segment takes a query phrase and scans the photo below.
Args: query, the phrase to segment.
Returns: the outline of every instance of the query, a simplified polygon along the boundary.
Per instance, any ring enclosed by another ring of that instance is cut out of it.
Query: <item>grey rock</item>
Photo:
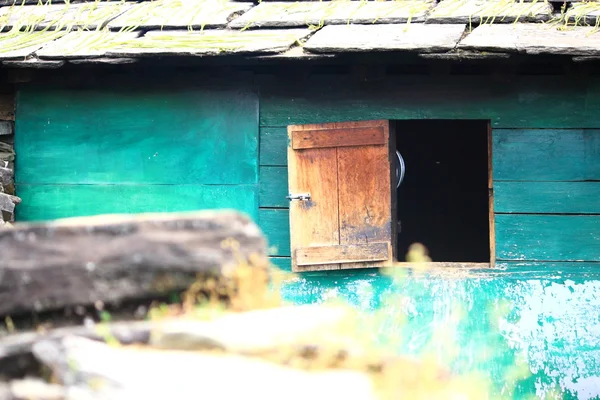
[[[61,67],[66,63],[61,60],[41,60],[36,57],[30,57],[23,60],[6,60],[2,62],[3,66],[14,68],[23,68],[46,69],[56,69]]]
[[[339,330],[350,325],[353,316],[349,309],[344,307],[331,307],[319,305],[308,305],[306,306],[292,306],[230,314],[210,321],[188,320],[168,320],[164,322],[157,322],[153,328],[150,342],[153,347],[177,350],[208,350],[219,349],[227,352],[248,355],[260,355],[292,346],[311,346],[326,345],[329,350],[339,346],[339,351],[351,349],[357,345],[344,342]]]
[[[224,28],[230,19],[237,15],[242,14],[254,6],[252,4],[230,1],[222,1],[205,3],[192,1],[183,1],[185,2],[159,3],[144,2],[136,5],[107,24],[108,28],[112,30],[118,30],[132,26],[136,26],[146,30],[173,29],[185,29],[189,27],[193,29],[212,28]]]
[[[0,368],[4,371],[8,368],[12,367],[16,364],[14,360],[22,359],[31,355],[33,345],[38,342],[45,340],[52,340],[56,341],[68,336],[77,336],[87,338],[98,341],[105,341],[109,339],[113,339],[124,345],[135,344],[145,344],[149,342],[152,324],[148,321],[128,321],[126,322],[117,322],[91,326],[79,325],[52,329],[46,332],[30,331],[32,332],[20,332],[6,335],[0,338]],[[16,375],[21,374],[17,367]]]
[[[0,151],[2,152],[13,153],[14,155],[14,149],[12,145],[4,142],[2,141],[0,141]]]
[[[559,54],[575,56],[595,56],[600,55],[600,35],[594,27],[569,27],[569,29],[563,29],[559,26],[544,24],[515,23],[517,24],[489,25],[483,25],[476,28],[459,43],[459,48],[465,50],[522,53],[535,55],[540,54]]]
[[[347,400],[373,400],[379,398],[369,375],[356,371],[336,369],[318,371],[308,371],[285,366],[255,358],[232,355],[196,352],[119,348],[77,337],[68,337],[58,341],[42,341],[34,345],[33,352],[40,361],[49,366],[66,387],[70,399],[83,399],[94,389],[95,399],[129,400],[133,399],[162,400],[183,394],[197,393],[201,376],[201,397],[225,399],[258,398],[265,400],[281,400],[281,388],[294,388],[284,395],[289,400],[294,400],[343,398]]]
[[[15,196],[9,195],[4,193],[0,193],[0,211],[11,213],[15,212],[14,211],[15,205],[19,204],[21,201],[21,199]]]
[[[14,122],[12,121],[0,121],[0,136],[11,135],[14,133]]]
[[[29,224],[16,224],[12,230],[0,230],[0,241],[5,249],[0,254],[0,315],[62,308],[67,306],[90,305],[98,301],[115,304],[125,300],[146,298],[185,290],[200,275],[227,278],[236,269],[239,259],[249,263],[262,263],[266,256],[266,242],[258,227],[247,216],[231,211],[207,211],[188,213],[124,215],[106,215],[68,219],[45,223]],[[227,241],[236,242],[237,248],[224,246]]]
[[[299,27],[329,25],[360,24],[400,24],[408,22],[423,22],[426,14],[433,6],[434,2],[423,0],[407,0],[399,2],[336,2],[332,1],[322,2],[263,2],[229,24],[231,28],[271,27],[275,28],[286,27]]]
[[[17,380],[10,382],[10,392],[13,400],[61,400],[65,399],[65,389],[59,385],[47,383],[39,379],[28,378],[28,379]]]
[[[14,176],[14,171],[11,169],[3,167],[0,167],[0,182],[3,186],[7,186],[13,184]]]
[[[494,0],[444,0],[437,5],[427,17],[427,23],[460,24],[480,24],[493,23],[497,24],[519,22],[539,22],[551,20],[553,10],[552,6],[546,2],[510,2]]]
[[[103,64],[112,65],[117,65],[137,63],[135,62],[139,61],[135,58],[84,58],[82,59],[73,59],[68,61],[72,64],[98,64],[105,65]]]

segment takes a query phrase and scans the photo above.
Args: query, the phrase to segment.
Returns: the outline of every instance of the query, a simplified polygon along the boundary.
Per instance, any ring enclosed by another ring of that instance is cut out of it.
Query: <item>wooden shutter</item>
[[[395,232],[392,209],[395,202],[395,192],[392,188],[390,121],[363,121],[289,126],[288,165],[290,194],[310,193],[310,200],[290,200],[290,228],[293,271],[302,271],[331,269],[375,267],[392,260]]]

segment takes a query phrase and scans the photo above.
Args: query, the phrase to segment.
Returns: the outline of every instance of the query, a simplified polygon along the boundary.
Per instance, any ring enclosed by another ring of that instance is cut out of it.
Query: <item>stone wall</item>
[[[14,119],[15,115],[14,98],[14,91],[11,86],[0,84],[0,226],[14,221],[14,212],[15,206],[22,200],[15,196],[14,175],[14,166],[15,154],[13,145],[14,143]]]

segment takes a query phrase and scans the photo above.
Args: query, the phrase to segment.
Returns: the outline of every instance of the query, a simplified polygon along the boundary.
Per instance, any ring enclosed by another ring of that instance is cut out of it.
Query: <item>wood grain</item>
[[[170,90],[142,88],[98,88],[90,90],[54,90],[29,87],[19,90],[17,100],[18,117],[16,124],[15,149],[19,156],[16,168],[16,182],[22,184],[115,184],[119,183],[188,184],[256,184],[258,172],[258,107],[256,94],[244,87],[217,89],[192,88],[174,85]]]
[[[570,128],[577,127],[600,128],[600,114],[594,111],[600,106],[600,76],[538,76],[534,75],[503,77],[456,75],[440,76],[405,75],[366,82],[361,82],[350,76],[315,75],[299,83],[281,84],[281,77],[265,75],[259,78],[260,90],[260,126],[276,127],[291,124],[303,124],[345,121],[391,119],[477,119],[490,120],[493,128]]]
[[[15,208],[17,221],[38,221],[69,217],[116,213],[163,212],[188,211],[227,208],[243,212],[255,219],[257,215],[257,187],[253,185],[93,185],[16,185],[16,191],[23,201],[19,206]]]
[[[289,208],[289,201],[286,197],[288,194],[288,169],[285,167],[279,167],[261,166],[259,169],[259,207],[276,208]]]
[[[499,214],[495,216],[497,247],[497,260],[534,261],[600,261],[600,216],[556,215],[516,215]]]
[[[517,181],[567,181],[600,180],[600,129],[494,129],[493,134],[493,154],[494,181],[506,180]]]
[[[267,127],[260,127],[260,166],[287,166],[287,149],[288,135],[286,127],[273,128]]]
[[[488,206],[489,234],[490,256],[490,267],[495,267],[496,257],[496,245],[495,222],[495,196],[493,174],[493,158],[494,154],[493,149],[493,132],[490,123],[488,123],[487,132],[488,169]]]
[[[340,147],[356,146],[379,145],[387,144],[386,136],[382,127],[358,127],[354,128],[330,129],[306,130],[294,130],[291,138],[292,142],[292,148],[295,150],[317,148]]]
[[[506,182],[500,181],[495,183],[495,194],[496,198],[495,209],[497,213],[568,214],[600,214],[600,181],[596,182],[537,182],[533,181],[523,182]]]
[[[260,227],[268,239],[269,251],[269,255],[274,256],[280,256],[291,257],[290,242],[290,221],[289,210],[285,209],[258,209],[258,222]]]
[[[292,261],[292,270],[312,270],[373,267],[379,263],[357,263],[338,265],[323,253],[325,262],[312,265],[298,264],[298,257],[302,255],[295,250],[315,246],[322,247],[344,245],[365,245],[375,242],[389,242],[387,261],[392,259],[391,240],[392,235],[391,184],[390,162],[388,142],[389,134],[389,121],[364,121],[296,126],[288,127],[291,144],[288,148],[290,193],[311,193],[311,200],[300,202],[292,201],[290,205],[290,218]],[[294,149],[295,136],[301,137],[307,130],[310,146],[326,144],[338,146]],[[360,134],[367,137],[350,143],[368,143],[365,145],[346,147],[349,137],[358,137]],[[372,140],[374,132],[384,136]],[[314,131],[318,131],[319,140],[312,140],[316,136]]]
[[[389,242],[381,242],[377,243],[370,243],[358,245],[354,244],[331,246],[315,246],[299,248],[295,249],[296,264],[298,267],[344,263],[359,263],[385,261],[389,260],[391,250]],[[346,268],[346,265],[342,265],[341,268]]]
[[[379,127],[383,132],[383,144],[354,147],[338,147],[339,204],[340,226],[340,244],[369,244],[375,242],[392,242],[392,214],[392,199],[393,185],[391,179],[390,149],[388,145],[389,135],[389,121],[378,121]],[[352,265],[344,265],[343,268],[365,268],[364,262]],[[384,261],[391,261],[392,255],[390,246],[390,252]],[[376,262],[369,266],[377,266]]]
[[[293,256],[295,249],[311,246],[338,245],[340,241],[339,224],[338,181],[337,148],[317,148],[296,151],[290,146],[288,150],[288,175],[290,193],[310,193],[312,199],[304,201],[291,201],[290,206],[290,227],[291,249]],[[295,132],[302,130],[312,130],[320,127],[308,126],[289,126],[288,131],[291,142]],[[339,264],[330,264],[322,268],[335,269],[340,268]],[[292,269],[297,270],[296,260],[292,258]]]
[[[269,259],[270,263],[277,268],[283,271],[287,272],[291,272],[291,257],[280,257],[271,256]]]

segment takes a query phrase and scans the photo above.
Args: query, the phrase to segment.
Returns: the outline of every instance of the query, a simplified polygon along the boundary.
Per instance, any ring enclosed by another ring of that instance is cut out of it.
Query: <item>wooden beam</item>
[[[385,133],[383,127],[359,127],[355,128],[347,128],[336,130],[326,129],[328,130],[313,130],[293,131],[292,146],[294,150],[315,148],[342,147],[372,145],[382,145],[386,143]]]
[[[390,247],[388,242],[380,242],[360,245],[319,246],[300,248],[296,249],[297,264],[298,266],[334,264],[345,263],[365,262],[374,261],[372,262],[386,261],[389,259]]]

